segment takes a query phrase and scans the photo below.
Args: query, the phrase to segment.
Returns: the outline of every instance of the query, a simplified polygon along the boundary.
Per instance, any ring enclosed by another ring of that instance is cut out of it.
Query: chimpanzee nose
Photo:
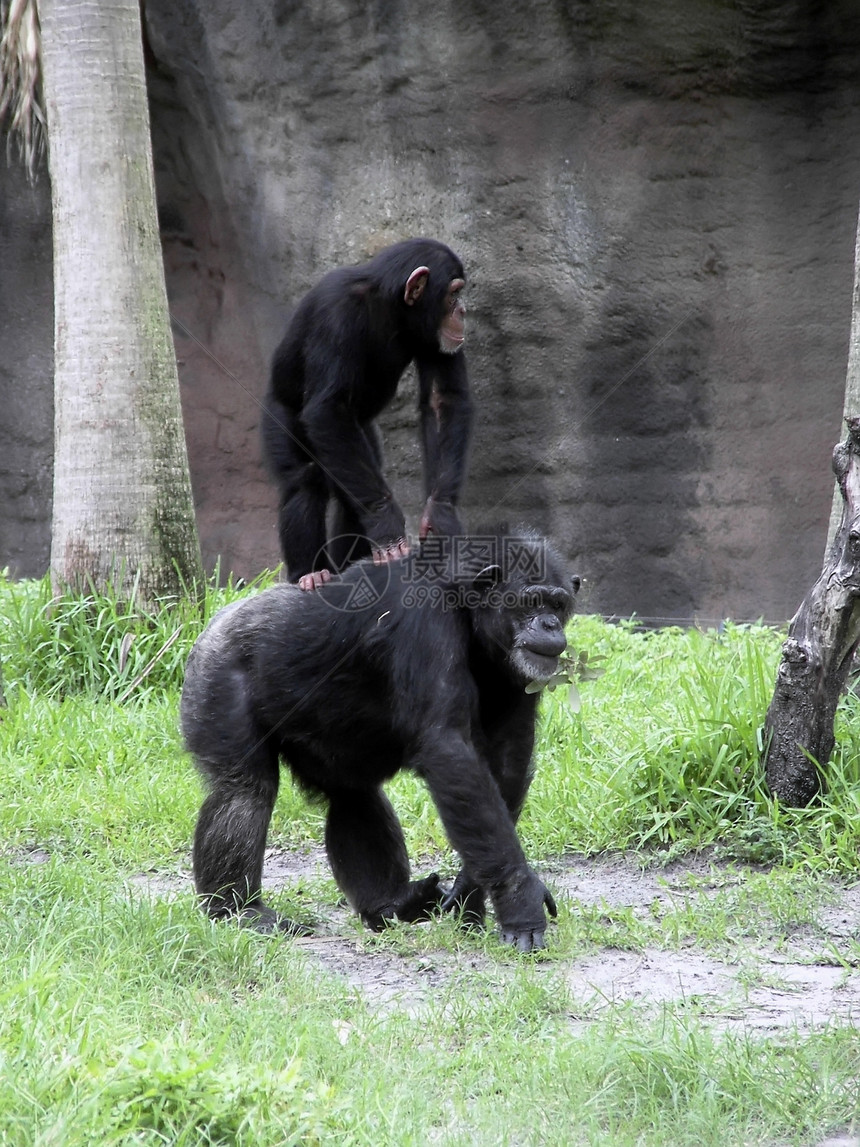
[[[563,627],[558,617],[550,615],[540,618],[539,630],[534,634],[533,639],[528,643],[534,652],[547,656],[558,656],[566,649],[566,640]]]

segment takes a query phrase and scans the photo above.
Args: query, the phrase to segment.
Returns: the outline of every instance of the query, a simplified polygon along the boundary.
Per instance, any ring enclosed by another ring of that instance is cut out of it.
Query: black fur
[[[431,548],[391,565],[358,564],[314,594],[283,584],[219,611],[200,638],[189,657],[181,707],[185,743],[210,786],[195,831],[193,859],[196,888],[212,917],[236,914],[261,931],[298,928],[262,903],[261,884],[264,848],[283,759],[300,783],[328,798],[326,849],[336,881],[364,922],[375,930],[394,918],[417,921],[438,906],[459,910],[466,925],[483,922],[485,894],[492,901],[503,937],[524,952],[544,945],[545,905],[554,913],[552,898],[525,860],[515,828],[531,779],[537,696],[524,690],[529,681],[549,679],[565,646],[564,630],[578,585],[545,542],[532,537],[491,542],[498,555],[486,560],[486,543],[472,554],[428,558]],[[464,870],[447,896],[435,875],[413,882],[400,825],[381,787],[402,768],[410,768],[424,778]]]
[[[275,354],[261,424],[264,457],[279,488],[279,538],[291,582],[321,567],[336,570],[378,548],[383,549],[405,537],[405,518],[383,477],[381,440],[374,420],[394,397],[399,380],[410,362],[417,363],[426,499],[422,525],[442,534],[460,532],[456,508],[465,473],[472,414],[464,353],[442,353],[439,340],[446,295],[452,280],[466,278],[460,260],[448,247],[434,240],[412,239],[388,247],[364,265],[332,271],[302,299]],[[425,265],[431,273],[421,298],[410,306],[404,300],[404,289],[412,270]],[[327,549],[326,514],[330,501],[336,508]]]

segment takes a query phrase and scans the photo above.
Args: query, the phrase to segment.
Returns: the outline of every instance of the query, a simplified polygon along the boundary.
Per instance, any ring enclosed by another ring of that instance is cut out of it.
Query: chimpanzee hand
[[[429,533],[450,537],[461,535],[463,531],[461,522],[454,504],[450,502],[438,501],[430,496],[427,501],[422,515],[419,532],[419,537],[422,542]]]
[[[518,951],[525,953],[545,948],[546,919],[543,911],[544,907],[554,919],[557,915],[557,906],[551,893],[533,873],[529,873],[528,880],[521,883],[519,888],[507,895],[503,894],[496,898],[496,914],[501,926],[501,938],[503,942],[515,946]],[[540,897],[535,904],[535,896]]]
[[[390,495],[374,507],[365,526],[368,537],[371,543],[374,564],[381,565],[409,555],[409,546],[405,534],[405,518],[400,508]]]

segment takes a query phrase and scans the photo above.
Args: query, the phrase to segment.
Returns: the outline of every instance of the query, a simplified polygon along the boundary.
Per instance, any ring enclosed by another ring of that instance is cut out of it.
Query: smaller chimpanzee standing
[[[533,681],[545,683],[556,672],[578,584],[543,540],[531,536],[470,539],[445,569],[419,551],[387,566],[363,561],[311,594],[283,584],[224,608],[211,621],[189,656],[180,709],[185,743],[210,787],[196,823],[193,852],[195,887],[212,917],[235,915],[258,931],[302,931],[263,902],[261,884],[266,835],[278,791],[281,760],[303,787],[327,798],[326,850],[335,879],[362,920],[376,930],[395,919],[417,921],[437,908],[457,910],[467,925],[483,923],[486,897],[491,899],[503,938],[524,952],[544,946],[545,907],[555,914],[552,897],[526,861],[515,827],[531,781],[537,696],[525,688]],[[385,782],[406,767],[426,782],[452,845],[461,856],[462,870],[447,895],[435,874],[413,882],[401,826],[382,788]]]
[[[264,399],[261,429],[264,455],[279,489],[279,538],[289,578],[312,590],[350,562],[372,554],[377,562],[389,561],[406,554],[405,519],[383,476],[381,442],[375,419],[394,397],[400,377],[413,360],[417,365],[426,498],[419,534],[452,535],[461,532],[456,507],[464,478],[471,423],[471,406],[463,345],[465,337],[465,308],[460,296],[466,278],[459,258],[444,244],[430,239],[411,239],[389,246],[363,265],[331,271],[302,299],[274,356],[269,389]],[[327,545],[326,514],[330,501],[336,506],[331,539]]]

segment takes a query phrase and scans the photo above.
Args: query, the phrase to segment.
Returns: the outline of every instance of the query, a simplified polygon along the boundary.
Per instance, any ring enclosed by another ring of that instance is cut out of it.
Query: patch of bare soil
[[[671,1002],[692,1007],[719,1027],[770,1030],[791,1027],[802,1030],[822,1025],[835,1018],[848,1022],[860,1022],[860,970],[839,961],[847,939],[860,936],[860,887],[832,886],[832,901],[819,909],[815,927],[794,928],[777,939],[748,939],[727,959],[717,959],[691,945],[670,951],[655,948],[632,952],[609,948],[574,961],[566,973],[572,994],[598,1010],[619,1002],[656,1003]],[[709,861],[675,862],[666,869],[644,870],[622,859],[574,860],[552,875],[551,883],[560,894],[584,905],[605,905],[610,915],[613,907],[629,908],[640,917],[683,907],[688,899],[715,896],[723,882],[718,876],[709,887],[708,876],[720,871]],[[698,877],[692,889],[689,876]]]
[[[539,974],[566,978],[582,1024],[587,1024],[608,1008],[629,1002],[647,1006],[668,1003],[689,1007],[721,1029],[754,1029],[764,1032],[790,1028],[808,1030],[834,1020],[860,1023],[860,970],[843,960],[848,941],[860,938],[860,888],[835,885],[815,914],[815,924],[783,930],[779,936],[746,937],[728,957],[718,958],[691,944],[670,951],[656,947],[633,951],[612,946],[612,914],[623,910],[640,919],[652,919],[718,893],[728,882],[744,880],[740,873],[706,859],[677,861],[665,868],[642,870],[634,860],[616,858],[564,858],[545,870],[545,878],[559,901],[567,901],[572,911],[598,911],[607,924],[607,946],[582,955],[538,964]],[[438,951],[415,958],[367,945],[347,906],[332,909],[317,926],[317,935],[291,941],[376,1006],[419,1013],[454,976],[462,981],[464,971],[488,971],[497,977],[506,971],[477,952]],[[301,895],[302,886],[330,875],[322,849],[304,852],[270,849],[265,860],[264,887],[269,892]],[[179,875],[174,879],[139,877],[137,882],[162,893],[189,887]]]

